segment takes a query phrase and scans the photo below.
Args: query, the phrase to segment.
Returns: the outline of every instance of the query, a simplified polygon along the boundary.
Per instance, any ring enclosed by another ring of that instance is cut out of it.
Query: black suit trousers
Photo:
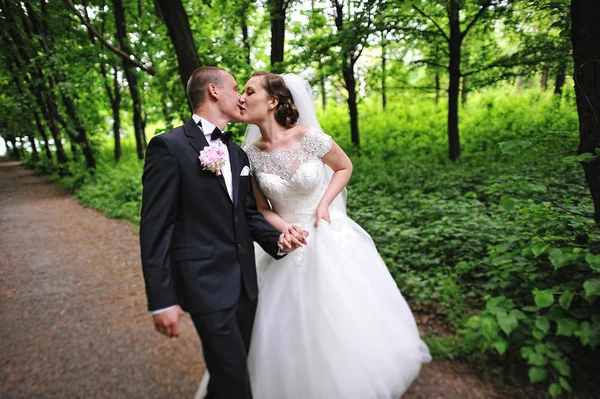
[[[205,359],[210,375],[207,399],[251,399],[252,397],[246,359],[248,354],[251,336],[257,305],[257,300],[251,300],[243,288],[238,303],[229,309],[201,314],[190,314],[201,340]]]

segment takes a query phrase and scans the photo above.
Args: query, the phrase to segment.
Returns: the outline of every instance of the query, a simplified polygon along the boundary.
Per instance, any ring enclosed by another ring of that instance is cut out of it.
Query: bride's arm
[[[322,157],[322,161],[332,169],[334,173],[326,191],[318,206],[316,216],[315,227],[317,227],[320,219],[323,219],[330,223],[331,223],[328,209],[330,205],[337,196],[344,188],[350,179],[352,172],[352,163],[350,159],[340,147],[338,144],[332,141],[332,146],[330,151]]]
[[[284,220],[276,213],[272,210],[267,199],[258,187],[254,177],[251,178],[252,186],[257,208],[262,215],[275,229],[282,233],[285,244],[286,244],[290,250],[293,247],[289,244],[293,244],[296,247],[302,246],[307,244],[306,239],[308,233],[297,226],[291,225]],[[280,244],[280,249],[283,249]]]

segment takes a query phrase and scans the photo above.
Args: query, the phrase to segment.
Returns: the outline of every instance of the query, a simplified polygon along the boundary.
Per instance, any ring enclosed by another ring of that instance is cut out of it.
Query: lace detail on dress
[[[319,130],[309,130],[300,141],[291,149],[278,149],[271,152],[260,151],[253,143],[245,148],[249,158],[251,170],[262,193],[266,196],[275,212],[289,223],[302,220],[314,221],[316,210],[328,185],[328,181],[324,165],[321,159],[332,147],[332,138]]]
[[[250,160],[251,170],[255,176],[259,173],[266,173],[278,176],[287,181],[291,180],[301,165],[310,161],[318,160],[330,151],[332,144],[332,139],[329,135],[311,128],[295,146],[289,149],[277,149],[271,152],[264,152],[260,150],[253,144],[251,144],[245,148]]]

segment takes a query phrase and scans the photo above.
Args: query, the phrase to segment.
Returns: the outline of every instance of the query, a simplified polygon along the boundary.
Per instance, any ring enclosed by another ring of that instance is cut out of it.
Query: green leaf
[[[550,306],[554,303],[554,298],[553,293],[548,290],[538,291],[537,289],[533,291],[535,303],[540,308],[546,308]]]
[[[532,331],[532,336],[538,340],[542,340],[545,336],[546,334],[542,331],[536,328],[535,327]]]
[[[500,205],[506,210],[509,211],[513,209],[514,209],[515,205],[514,200],[509,196],[503,196],[500,201]]]
[[[495,313],[498,311],[504,311],[505,309],[506,308],[499,306],[506,300],[506,296],[499,296],[489,299],[486,303],[486,310],[491,311],[489,312]]]
[[[568,310],[572,301],[574,294],[571,290],[566,290],[559,298],[559,303],[562,308],[566,310]]]
[[[496,314],[496,317],[499,325],[506,335],[510,335],[518,326],[518,321],[516,317],[512,314],[507,314],[504,312]]]
[[[539,318],[538,318],[535,323],[536,327],[542,331],[546,334],[547,334],[550,328],[550,320],[547,318],[543,316]]]
[[[584,153],[577,156],[577,160],[580,162],[589,162],[593,160],[594,158],[594,154],[590,153]]]
[[[528,359],[529,357],[533,352],[533,348],[529,346],[522,346],[520,352],[523,359]]]
[[[591,298],[589,297],[600,295],[600,279],[590,279],[592,280],[587,280],[583,285],[583,286],[585,290],[586,299]]]
[[[506,341],[504,340],[499,340],[494,343],[495,348],[498,352],[501,356],[502,355],[505,353],[508,346]]]
[[[567,164],[569,163],[573,163],[578,162],[578,157],[576,156],[567,156],[562,159],[562,162]]]
[[[572,390],[571,386],[570,385],[566,379],[562,377],[559,377],[559,383],[563,389],[567,391],[567,392],[571,392]]]
[[[551,397],[555,398],[560,396],[562,392],[562,390],[561,386],[555,383],[553,383],[549,386],[548,391],[551,396]]]
[[[570,375],[570,367],[562,358],[558,360],[551,361],[553,366],[562,376],[567,377]]]
[[[549,254],[549,258],[555,269],[555,271],[567,265],[576,258],[573,254],[572,250],[568,250],[556,248],[550,250]]]
[[[529,369],[528,375],[531,383],[534,384],[545,380],[548,374],[546,369],[537,367],[533,367]]]
[[[518,320],[526,320],[527,318],[527,316],[521,311],[517,309],[512,309],[510,312],[510,314],[516,318]]]
[[[588,345],[595,349],[598,344],[600,344],[600,323],[593,323],[593,324],[588,321],[583,321],[580,326],[579,336],[580,340],[583,345]]]
[[[568,336],[569,337],[573,335],[578,326],[577,320],[570,318],[561,318],[557,320],[557,330],[556,335]]]
[[[542,254],[550,247],[547,243],[543,242],[541,242],[534,244],[531,248],[531,249],[535,257],[539,257]]]
[[[534,366],[538,366],[541,367],[545,366],[548,362],[548,361],[547,357],[541,354],[535,352],[530,355],[528,359],[528,363]]]
[[[538,343],[536,343],[534,347],[535,351],[536,352],[540,354],[546,354],[547,350],[546,346],[544,343],[540,342]]]
[[[600,255],[596,255],[590,253],[586,254],[585,259],[592,269],[600,272]]]
[[[500,148],[503,155],[512,155],[520,153],[524,149],[531,146],[533,144],[529,141],[519,140],[514,140],[510,141],[504,142],[499,143]]]
[[[487,338],[491,340],[496,338],[498,335],[498,326],[495,319],[494,319],[490,317],[482,317],[481,320],[481,330],[483,335]]]

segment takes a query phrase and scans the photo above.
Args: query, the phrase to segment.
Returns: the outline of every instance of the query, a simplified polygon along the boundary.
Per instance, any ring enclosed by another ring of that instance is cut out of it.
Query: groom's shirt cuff
[[[156,310],[152,311],[152,314],[153,316],[166,311],[173,308],[177,306],[178,305],[172,305],[174,306],[169,306],[169,307]]]

